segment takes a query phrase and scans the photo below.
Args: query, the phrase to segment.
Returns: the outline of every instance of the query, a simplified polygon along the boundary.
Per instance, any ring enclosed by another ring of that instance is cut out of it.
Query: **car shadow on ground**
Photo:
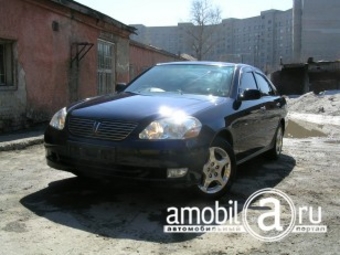
[[[21,199],[21,204],[37,215],[59,224],[105,237],[148,241],[162,243],[170,243],[181,242],[193,239],[203,234],[201,233],[164,233],[163,226],[167,224],[166,220],[169,215],[168,207],[182,208],[187,207],[194,207],[203,208],[208,206],[214,209],[215,201],[208,201],[198,197],[196,193],[189,189],[173,189],[165,187],[132,184],[125,182],[109,182],[105,183],[83,180],[75,177],[52,182],[44,189],[31,194]],[[254,192],[263,188],[274,187],[290,174],[295,165],[295,159],[287,155],[282,155],[278,161],[269,161],[262,157],[256,158],[238,167],[238,176],[230,192],[219,200],[219,205],[229,209],[229,200],[238,201],[237,214],[242,211],[244,202]],[[192,221],[197,222],[199,216]]]

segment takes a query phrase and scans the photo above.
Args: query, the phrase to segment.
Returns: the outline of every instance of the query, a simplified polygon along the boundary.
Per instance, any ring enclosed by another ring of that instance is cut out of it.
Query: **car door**
[[[260,98],[255,100],[251,100],[241,101],[238,109],[236,114],[237,116],[231,126],[232,131],[234,139],[234,148],[237,160],[241,160],[250,155],[263,148],[263,139],[266,135],[263,129],[263,124],[264,104]],[[246,89],[258,89],[254,75],[253,71],[247,68],[242,71],[238,86],[238,94],[242,94]]]
[[[270,144],[273,139],[280,120],[282,103],[280,97],[276,95],[276,91],[266,77],[262,73],[254,72],[257,85],[258,86],[262,96],[261,99],[261,103],[263,110],[263,122],[264,122],[262,127],[265,131],[266,135],[263,140],[263,145],[261,146],[266,146],[270,145]]]

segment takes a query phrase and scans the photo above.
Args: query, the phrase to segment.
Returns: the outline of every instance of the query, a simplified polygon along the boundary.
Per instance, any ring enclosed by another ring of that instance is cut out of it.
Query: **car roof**
[[[248,67],[255,71],[257,71],[261,72],[261,70],[251,65],[240,63],[223,62],[209,61],[182,61],[178,62],[173,62],[159,63],[157,64],[158,66],[163,65],[208,65],[229,66],[233,66],[239,69],[244,67]]]
[[[230,66],[234,66],[238,64],[225,62],[206,61],[179,61],[177,62],[172,62],[160,63],[156,65],[189,65],[187,64],[194,65],[219,65]]]

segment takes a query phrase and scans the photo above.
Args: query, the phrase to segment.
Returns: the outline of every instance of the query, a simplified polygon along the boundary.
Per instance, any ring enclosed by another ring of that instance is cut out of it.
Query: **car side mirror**
[[[243,93],[239,95],[239,100],[241,101],[252,100],[256,100],[261,98],[261,92],[259,90],[253,89],[248,89],[243,92]]]
[[[126,87],[126,83],[117,83],[115,89],[116,89],[116,93],[121,93]]]

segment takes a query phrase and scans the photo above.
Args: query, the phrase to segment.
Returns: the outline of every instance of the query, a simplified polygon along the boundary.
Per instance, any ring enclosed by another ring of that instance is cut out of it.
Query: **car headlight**
[[[190,138],[198,136],[202,126],[201,122],[197,118],[190,116],[182,116],[179,118],[173,117],[169,117],[156,120],[149,124],[139,135],[139,139],[151,139],[149,140],[158,139],[183,139]]]
[[[63,108],[59,110],[59,111],[55,113],[50,122],[49,125],[56,129],[61,130],[64,128],[65,124],[66,116],[67,114],[66,107]]]

